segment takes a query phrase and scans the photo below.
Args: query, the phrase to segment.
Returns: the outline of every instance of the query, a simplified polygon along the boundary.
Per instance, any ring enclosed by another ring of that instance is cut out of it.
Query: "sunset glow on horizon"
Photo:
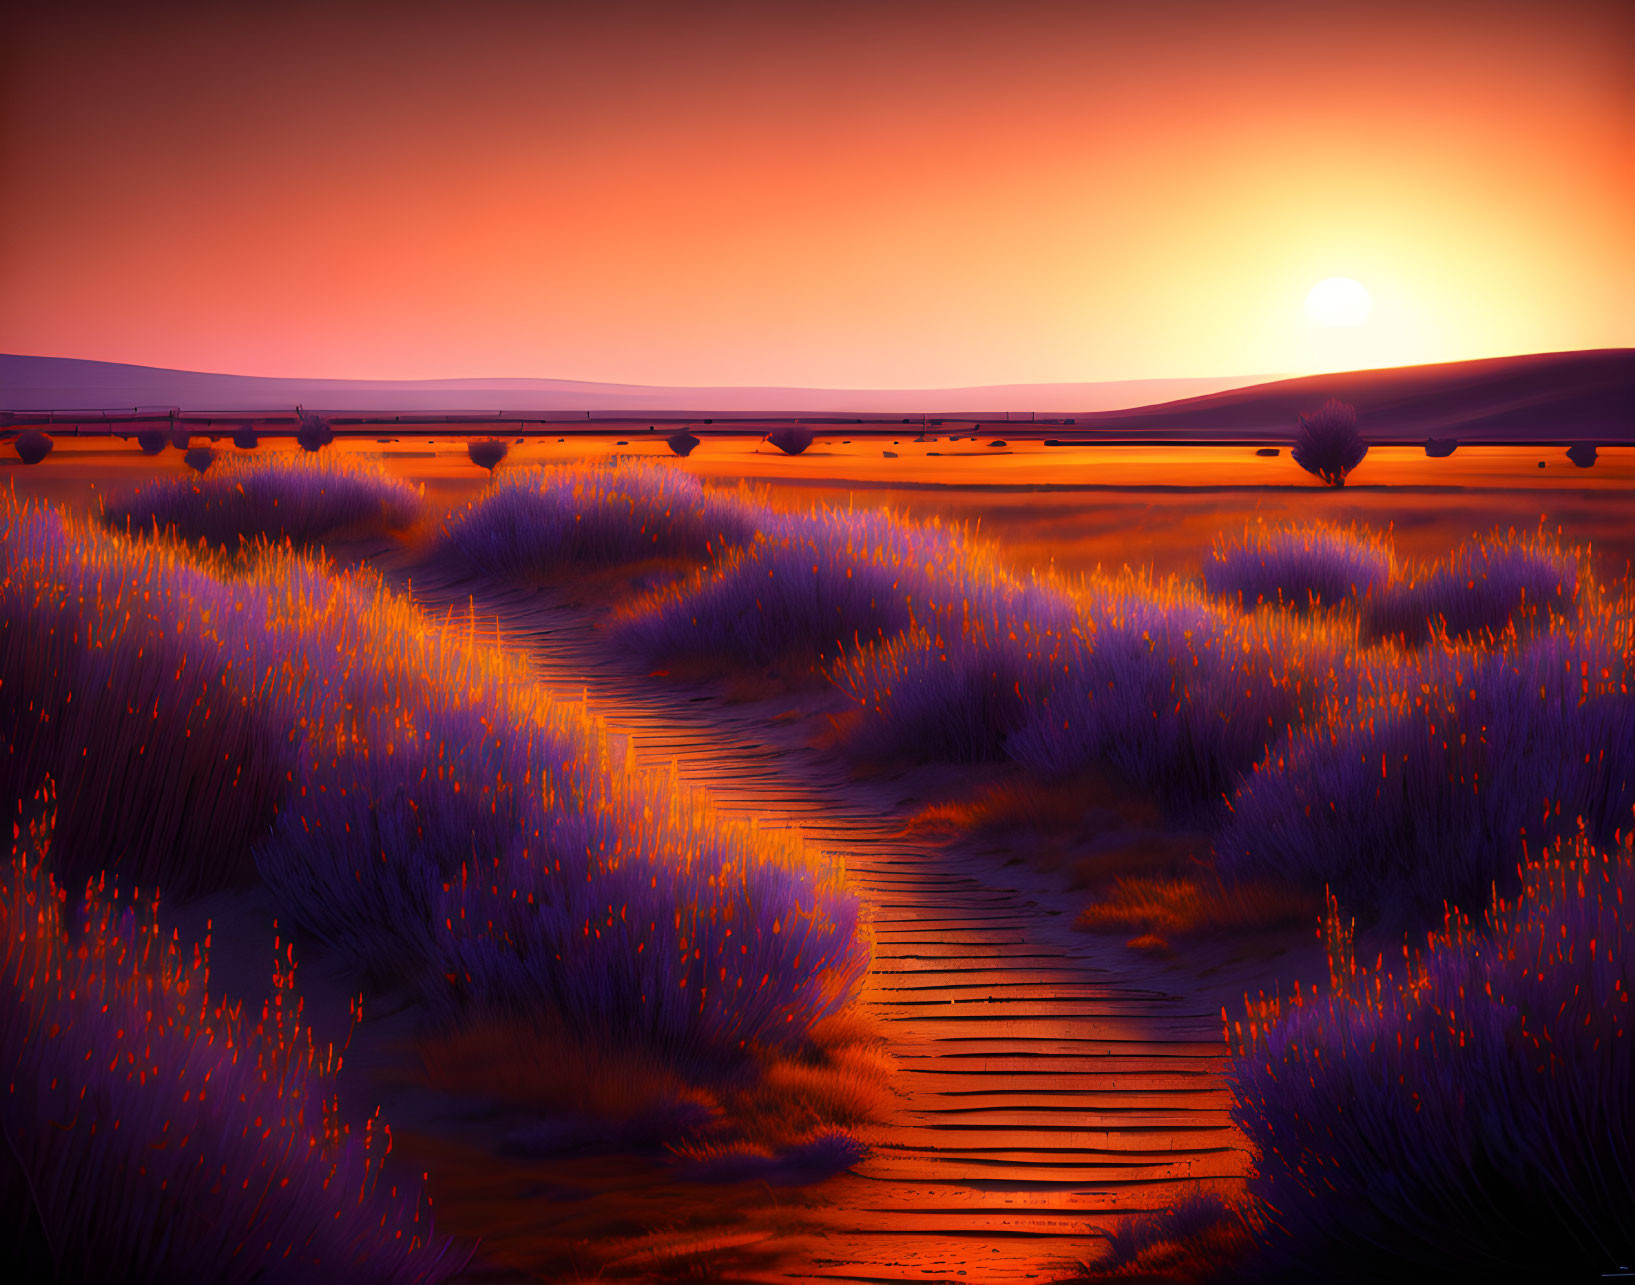
[[[1372,6],[1366,14],[1304,5],[884,4],[612,5],[230,10],[183,5],[16,18],[4,56],[0,350],[249,374],[392,379],[531,376],[638,383],[905,387],[1297,373],[1634,344],[1635,8],[1613,3]],[[1307,297],[1330,278],[1360,282],[1367,314],[1337,325]]]

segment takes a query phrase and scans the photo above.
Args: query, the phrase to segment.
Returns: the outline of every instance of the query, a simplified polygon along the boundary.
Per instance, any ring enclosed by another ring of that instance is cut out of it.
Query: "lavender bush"
[[[1358,704],[1298,731],[1250,772],[1231,800],[1231,816],[1217,843],[1217,866],[1229,877],[1281,880],[1317,893],[1326,886],[1366,921],[1397,929],[1438,923],[1445,902],[1473,910],[1514,869],[1526,843],[1539,844],[1586,826],[1591,841],[1608,845],[1635,803],[1635,699],[1630,692],[1627,621],[1610,617],[1574,633],[1563,629],[1505,650],[1434,649],[1373,666]]]
[[[135,530],[172,529],[185,538],[230,546],[259,537],[305,544],[336,536],[371,534],[404,529],[417,519],[422,501],[416,487],[387,473],[380,464],[327,453],[316,456],[283,452],[222,458],[200,477],[159,478],[112,498],[105,505],[104,518],[111,525]]]
[[[1224,796],[1270,745],[1334,699],[1344,696],[1353,684],[1355,634],[1338,625],[1317,625],[1278,617],[1252,618],[1214,604],[1180,584],[1157,585],[1128,576],[1093,580],[1082,593],[1083,623],[1052,659],[1049,691],[1005,744],[1010,756],[1038,771],[1065,772],[1103,761],[1155,793],[1180,814],[1203,819],[1219,808]]]
[[[958,531],[935,524],[910,523],[886,511],[821,509],[810,513],[783,513],[763,509],[756,537],[682,583],[666,587],[627,609],[618,625],[622,637],[649,657],[709,656],[755,666],[788,659],[811,664],[915,626],[954,619],[960,582],[992,558]]]
[[[279,660],[264,639],[265,619],[248,587],[190,564],[174,547],[92,535],[46,509],[0,505],[0,803],[26,799],[48,775],[55,780],[65,808],[57,830],[58,875],[72,885],[107,867],[146,887],[158,882],[179,896],[221,886],[245,875],[249,843],[271,822],[273,802],[288,767],[287,728],[270,737],[249,701],[281,672]]]
[[[1464,1279],[1485,1280],[1587,1279],[1635,1258],[1635,1033],[1630,1030],[1630,985],[1635,973],[1635,852],[1626,833],[1610,854],[1580,839],[1556,845],[1521,869],[1514,899],[1494,898],[1479,926],[1456,916],[1394,972],[1360,970],[1331,909],[1331,993],[1260,1002],[1232,1026],[1234,1117],[1260,1153],[1251,1189],[1260,1202],[1266,1277],[1278,1271],[1300,1280]]]
[[[755,507],[739,498],[705,490],[694,476],[659,464],[632,461],[588,466],[558,466],[508,472],[495,480],[475,503],[448,521],[439,545],[493,575],[515,578],[545,576],[571,565],[605,565],[663,558],[703,562],[752,537],[759,515]]]
[[[1241,536],[1218,539],[1203,566],[1203,580],[1210,593],[1233,600],[1246,609],[1269,603],[1303,610],[1369,599],[1384,592],[1395,577],[1395,558],[1388,543],[1367,530],[1315,523],[1288,527],[1249,526]]]
[[[1410,569],[1370,604],[1367,622],[1371,634],[1396,636],[1414,644],[1433,632],[1455,638],[1499,634],[1513,629],[1521,634],[1548,627],[1552,615],[1576,615],[1590,579],[1581,555],[1540,536],[1520,537],[1513,533],[1463,543],[1448,556],[1421,568]]]
[[[354,1131],[333,1104],[336,1051],[319,1052],[301,1018],[292,964],[273,952],[276,999],[255,1016],[207,994],[208,954],[186,960],[157,925],[157,900],[131,905],[93,890],[71,935],[65,929],[65,898],[42,867],[49,829],[40,830],[0,879],[0,973],[0,1066],[5,1067],[0,1113],[8,1153],[0,1167],[0,1196],[22,1219],[7,1252],[14,1278],[75,1282],[302,1282],[323,1277],[385,1284],[441,1281],[463,1269],[465,1257],[435,1233],[419,1181],[389,1171],[390,1130],[377,1119]]]

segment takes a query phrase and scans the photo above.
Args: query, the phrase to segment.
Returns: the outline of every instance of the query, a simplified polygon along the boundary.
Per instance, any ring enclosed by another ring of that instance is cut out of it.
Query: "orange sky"
[[[652,383],[902,387],[1285,372],[1635,344],[1635,4],[1323,5],[785,2],[752,4],[301,5],[93,8],[12,23],[0,68],[0,350],[256,374],[394,378],[526,375]],[[1356,277],[1374,296],[1373,318],[1355,329],[1319,329],[1301,317],[1306,290],[1328,276]]]

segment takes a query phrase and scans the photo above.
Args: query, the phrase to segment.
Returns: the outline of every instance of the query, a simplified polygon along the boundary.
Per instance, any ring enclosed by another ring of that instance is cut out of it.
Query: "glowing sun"
[[[1366,321],[1372,311],[1372,299],[1367,289],[1356,280],[1343,277],[1331,277],[1318,282],[1310,289],[1304,304],[1305,315],[1314,323],[1324,326],[1356,326]]]

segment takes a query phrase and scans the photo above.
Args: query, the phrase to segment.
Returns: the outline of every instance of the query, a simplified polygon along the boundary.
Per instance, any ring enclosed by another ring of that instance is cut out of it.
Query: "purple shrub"
[[[1209,815],[1270,745],[1352,687],[1354,633],[1277,616],[1252,618],[1213,603],[1180,585],[1157,586],[1135,577],[1094,580],[1082,594],[1083,623],[1051,656],[1049,693],[1005,744],[1010,756],[1037,771],[1062,773],[1103,761],[1158,795],[1183,816]]]
[[[792,427],[773,429],[764,439],[786,455],[799,455],[809,448],[814,439],[814,433],[808,429]]]
[[[847,1001],[866,962],[854,903],[835,871],[816,866],[788,841],[727,823],[676,781],[635,776],[581,711],[537,696],[523,663],[467,644],[451,631],[408,631],[410,609],[386,596],[367,606],[337,604],[328,611],[343,655],[394,655],[393,669],[336,678],[324,720],[308,736],[273,832],[257,853],[258,868],[295,921],[365,966],[418,982],[447,1019],[548,1014],[704,1070],[743,1056],[746,1048],[801,1040],[810,1024]]]
[[[201,474],[207,471],[216,458],[216,452],[213,448],[206,446],[190,447],[184,454],[184,463],[192,470]]]
[[[1563,630],[1502,651],[1435,649],[1377,663],[1356,706],[1315,722],[1275,748],[1240,785],[1217,845],[1217,865],[1227,877],[1276,880],[1318,893],[1326,886],[1365,921],[1391,928],[1436,924],[1446,902],[1472,910],[1513,870],[1526,844],[1537,845],[1586,826],[1591,841],[1608,845],[1635,803],[1635,704],[1627,668],[1627,623],[1608,618],[1572,635]]]
[[[624,462],[587,466],[561,466],[508,472],[495,480],[475,503],[449,520],[440,545],[491,574],[520,579],[548,575],[574,565],[607,565],[661,558],[703,562],[753,537],[758,513],[747,501],[705,490],[694,476],[656,463]]]
[[[169,443],[169,435],[162,430],[154,429],[139,430],[136,436],[136,440],[143,454],[148,455],[156,455],[163,452]]]
[[[988,555],[957,531],[932,524],[913,524],[882,510],[847,511],[822,509],[807,514],[764,511],[757,535],[687,581],[666,588],[633,605],[620,620],[620,635],[650,658],[715,657],[753,666],[785,661],[814,663],[920,624],[931,628],[956,613],[960,582]]]
[[[1519,537],[1513,533],[1464,543],[1446,558],[1400,576],[1387,593],[1381,594],[1369,605],[1365,623],[1372,634],[1400,637],[1412,645],[1433,632],[1453,638],[1502,634],[1513,628],[1520,634],[1548,627],[1551,615],[1576,615],[1590,577],[1579,552],[1559,546],[1541,536]]]
[[[110,499],[103,514],[108,524],[135,530],[172,529],[183,538],[236,547],[242,540],[265,539],[306,544],[326,538],[404,530],[418,518],[421,501],[416,487],[390,475],[378,464],[330,454],[315,457],[280,453],[224,457],[199,478],[159,478]]]
[[[5,505],[0,516],[0,802],[29,798],[47,776],[55,779],[64,810],[57,828],[58,875],[72,886],[105,867],[147,887],[157,882],[181,896],[243,878],[250,841],[266,829],[288,756],[278,739],[268,737],[249,704],[258,676],[276,663],[256,633],[262,622],[250,589],[188,565],[174,549],[89,535],[49,511]],[[219,627],[229,619],[239,626],[231,635]]]
[[[1343,487],[1347,476],[1365,458],[1368,447],[1358,433],[1355,407],[1331,398],[1317,411],[1299,416],[1299,426],[1290,453],[1297,464],[1329,485]]]
[[[157,900],[131,906],[92,890],[72,934],[64,930],[65,900],[34,853],[17,854],[0,885],[0,916],[4,929],[0,991],[0,1120],[8,1146],[0,1181],[7,1207],[22,1214],[7,1257],[23,1278],[71,1282],[131,1281],[300,1282],[324,1277],[371,1282],[436,1282],[461,1271],[465,1259],[434,1233],[419,1182],[382,1170],[392,1138],[378,1117],[356,1131],[340,1119],[332,1094],[338,1054],[319,1051],[300,1016],[292,955],[287,966],[273,943],[275,996],[256,1017],[207,994],[208,956],[199,950],[189,962],[157,923]]]
[[[1594,466],[1598,457],[1597,445],[1586,441],[1572,444],[1566,451],[1567,458],[1577,467],[1587,469]]]
[[[235,430],[232,436],[234,446],[238,449],[248,451],[256,449],[259,439],[253,423],[246,421]]]
[[[1218,540],[1203,567],[1204,584],[1211,593],[1250,609],[1266,603],[1294,608],[1327,607],[1373,597],[1388,588],[1394,576],[1394,557],[1388,542],[1365,530],[1319,523],[1287,527],[1249,526],[1241,536]]]
[[[42,462],[52,451],[54,444],[53,440],[49,435],[34,429],[26,429],[18,434],[12,441],[13,449],[20,461],[26,465],[33,465]]]
[[[1260,1153],[1250,1189],[1260,1199],[1265,1267],[1307,1280],[1458,1279],[1584,1279],[1635,1259],[1635,1035],[1631,1029],[1630,990],[1635,971],[1635,853],[1627,836],[1613,853],[1597,852],[1583,839],[1559,845],[1521,870],[1515,899],[1494,898],[1478,928],[1456,916],[1393,973],[1359,970],[1331,906],[1331,993],[1259,1002],[1232,1028],[1234,1117]]]
[[[673,454],[683,457],[689,456],[701,444],[701,439],[692,433],[683,431],[670,435],[666,440],[667,445]]]
[[[1447,458],[1454,454],[1458,446],[1458,441],[1454,438],[1448,438],[1428,437],[1424,444],[1424,450],[1427,457],[1434,458]]]
[[[966,584],[960,615],[930,628],[918,625],[837,657],[829,668],[830,679],[860,705],[865,715],[848,737],[848,749],[865,757],[912,757],[971,762],[1003,758],[1007,739],[1047,697],[1064,638],[1071,637],[1080,625],[1075,605],[1066,593],[1045,584],[1023,586],[998,580]]]
[[[474,439],[467,442],[467,453],[472,463],[487,470],[492,473],[505,458],[509,451],[509,444],[503,440],[494,438]]]

